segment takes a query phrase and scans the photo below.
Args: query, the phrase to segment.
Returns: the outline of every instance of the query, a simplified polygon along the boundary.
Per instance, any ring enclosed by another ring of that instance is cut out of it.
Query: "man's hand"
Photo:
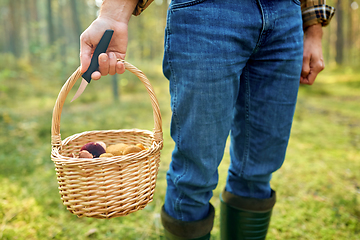
[[[80,50],[81,72],[84,73],[88,68],[90,64],[92,55],[105,30],[110,29],[114,30],[113,36],[108,47],[107,52],[99,55],[99,71],[95,71],[91,76],[92,80],[97,80],[108,74],[113,75],[116,73],[120,74],[125,72],[125,67],[123,63],[116,60],[125,58],[128,39],[128,22],[138,0],[126,0],[122,1],[118,0],[105,0],[102,5],[99,16],[80,36]]]
[[[322,33],[322,28],[321,24],[317,24],[311,26],[307,28],[304,34],[304,44],[303,63],[301,75],[300,79],[300,83],[305,84],[312,85],[314,82],[316,77],[325,67],[323,58],[322,49],[322,45],[321,41],[323,32]]]

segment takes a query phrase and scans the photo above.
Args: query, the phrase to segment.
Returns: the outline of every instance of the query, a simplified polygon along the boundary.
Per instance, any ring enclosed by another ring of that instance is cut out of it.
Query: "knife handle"
[[[111,40],[112,36],[114,31],[109,29],[107,30],[106,30],[94,51],[89,68],[87,70],[82,76],[89,84],[91,80],[91,74],[96,71],[98,70],[99,65],[98,58],[101,53],[105,53]]]

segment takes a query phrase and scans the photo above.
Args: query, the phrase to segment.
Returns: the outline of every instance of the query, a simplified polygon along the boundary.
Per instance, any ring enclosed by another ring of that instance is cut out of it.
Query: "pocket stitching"
[[[192,6],[203,2],[207,0],[193,0],[195,1],[190,1],[182,3],[179,3],[171,5],[171,10],[174,10],[186,7]]]

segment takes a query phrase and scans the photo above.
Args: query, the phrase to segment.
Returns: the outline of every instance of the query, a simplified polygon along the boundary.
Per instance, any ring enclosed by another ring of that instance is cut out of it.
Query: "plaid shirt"
[[[328,25],[335,12],[335,10],[333,7],[326,5],[326,0],[301,0],[301,5],[303,24],[303,28],[305,29],[310,26],[316,24],[320,23],[323,27],[324,26]]]
[[[324,26],[328,25],[335,12],[335,10],[333,7],[326,5],[326,0],[301,0],[301,5],[303,24],[303,28],[305,29],[310,26],[313,25],[320,23],[323,27]],[[139,0],[139,1],[133,13],[133,14],[137,16],[138,15],[148,7],[153,1],[154,0]]]

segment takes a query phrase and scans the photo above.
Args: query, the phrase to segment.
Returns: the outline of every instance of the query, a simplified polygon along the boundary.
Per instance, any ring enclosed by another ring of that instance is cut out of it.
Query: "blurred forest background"
[[[51,145],[50,140],[52,109],[58,94],[65,81],[79,65],[79,36],[97,16],[102,0],[0,0],[0,239],[162,239],[163,235],[159,214],[164,199],[166,184],[165,178],[173,146],[169,131],[171,112],[167,81],[162,74],[161,64],[163,52],[163,40],[168,0],[157,0],[140,16],[131,18],[129,29],[129,42],[126,60],[141,69],[151,81],[160,104],[163,120],[164,144],[154,201],[143,210],[124,217],[107,220],[99,220],[87,218],[78,218],[68,212],[61,202],[53,163],[50,158]],[[272,186],[277,192],[278,197],[267,239],[328,239],[360,240],[360,23],[360,0],[327,0],[327,4],[336,7],[336,13],[330,25],[324,28],[323,46],[326,68],[318,77],[313,86],[301,86],[285,165],[273,176]],[[146,92],[139,80],[128,72],[120,76],[108,76],[100,81],[91,83],[81,97],[70,104],[68,99],[64,106],[61,122],[62,138],[88,130],[129,128],[152,129],[151,105]],[[219,239],[219,194],[224,187],[229,159],[228,147],[219,170],[220,179],[211,201],[216,209],[215,225],[212,234],[214,239]],[[77,83],[68,95],[73,96],[79,84]]]
[[[65,69],[69,66],[73,67],[79,64],[78,60],[79,46],[80,48],[79,36],[91,23],[96,18],[102,1],[86,0],[79,0],[75,1],[67,0],[0,0],[0,54],[10,54],[17,59],[27,60],[29,64],[34,65],[51,62],[57,62],[60,68]],[[132,58],[149,59],[147,60],[157,59],[162,56],[163,42],[162,43],[164,29],[166,21],[166,14],[168,2],[164,0],[156,0],[146,13],[139,17],[135,17],[130,21],[129,42],[128,51]]]
[[[78,60],[74,53],[78,52],[79,46],[79,37],[82,32],[96,17],[102,0],[79,0],[75,1],[65,0],[0,0],[0,48],[0,54],[11,53],[14,57],[27,59],[33,64],[49,60],[61,63],[61,68],[71,65]],[[336,14],[330,26],[324,30],[324,54],[327,63],[340,65],[357,63],[360,59],[360,15],[359,2],[355,0],[328,0],[327,4],[336,7]],[[128,50],[133,58],[154,59],[162,55],[162,38],[166,20],[167,0],[155,0],[154,4],[141,17],[133,18],[130,24],[129,40],[130,44]]]

